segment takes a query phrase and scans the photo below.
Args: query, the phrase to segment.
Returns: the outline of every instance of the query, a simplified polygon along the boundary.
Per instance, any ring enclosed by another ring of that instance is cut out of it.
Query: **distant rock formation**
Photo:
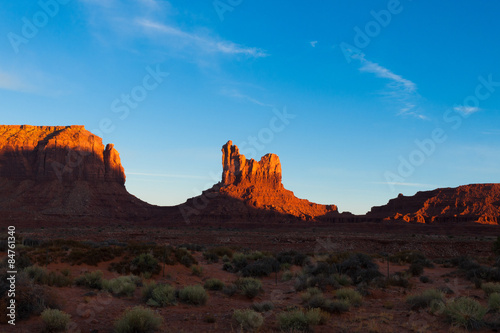
[[[35,219],[66,217],[141,218],[148,217],[152,206],[138,199],[125,190],[125,173],[118,153],[112,144],[103,145],[102,139],[85,130],[84,126],[0,126],[0,210],[3,216],[29,216]]]
[[[248,161],[243,154],[241,155],[237,146],[232,144],[232,141],[228,141],[222,148],[222,163],[223,167],[222,182],[223,187],[232,185],[239,186],[260,185],[269,188],[282,189],[283,185],[281,183],[282,177],[281,164],[278,156],[274,154],[268,154],[262,157],[259,162],[252,159]]]
[[[101,182],[114,182],[125,185],[125,175],[118,153],[111,144],[104,147],[102,139],[85,130],[84,126],[36,126],[23,125],[19,126],[0,126],[0,177],[15,180],[51,181],[56,180],[70,182],[78,181]]]
[[[304,220],[313,220],[318,217],[329,215],[338,216],[338,210],[335,205],[323,205],[312,203],[306,200],[295,197],[294,193],[284,188],[282,184],[282,173],[281,164],[278,156],[274,154],[268,154],[262,157],[258,162],[252,159],[248,160],[245,156],[239,153],[239,149],[229,141],[222,148],[222,181],[206,191],[201,196],[190,199],[184,204],[180,208],[185,218],[215,219],[222,217],[238,217],[243,219],[248,216],[258,216],[264,213],[279,218],[298,218]]]
[[[387,205],[375,207],[366,215],[372,217],[378,217],[387,220],[403,220],[407,222],[428,223],[451,222],[475,222],[485,224],[498,224],[500,213],[500,184],[473,184],[471,185],[466,185],[455,188],[442,188],[430,191],[417,192],[414,196],[405,196],[401,194],[396,198],[389,201]]]

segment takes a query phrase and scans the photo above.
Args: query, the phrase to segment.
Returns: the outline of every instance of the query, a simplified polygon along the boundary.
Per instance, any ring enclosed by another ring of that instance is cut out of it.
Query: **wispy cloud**
[[[33,87],[25,82],[20,78],[17,76],[0,71],[0,89],[19,92],[31,92],[33,91]]]
[[[193,175],[189,175],[169,174],[159,174],[149,173],[131,172],[127,172],[127,176],[129,175],[144,176],[151,177],[168,178],[189,179],[204,179],[202,180],[208,179],[212,179],[209,177],[205,177]]]
[[[481,134],[486,135],[500,135],[500,130],[496,129],[491,129],[493,130],[488,130],[481,132]]]
[[[264,103],[256,99],[242,93],[236,89],[222,88],[220,92],[222,95],[239,99],[245,100],[263,107],[273,107],[273,105],[271,104]]]
[[[407,92],[412,93],[416,91],[416,85],[412,82],[394,73],[388,69],[383,67],[376,63],[370,61],[363,58],[361,61],[362,65],[359,70],[362,72],[367,72],[372,73],[381,78],[385,78],[393,81],[391,86],[402,90]]]
[[[229,41],[219,40],[215,38],[201,35],[194,33],[183,31],[178,28],[172,26],[146,19],[137,19],[135,23],[150,32],[156,32],[160,34],[177,38],[182,45],[191,46],[195,46],[203,51],[210,53],[218,53],[230,55],[243,55],[256,58],[263,57],[267,57],[268,55],[264,50],[253,47],[246,47]]]
[[[475,113],[481,110],[480,108],[476,107],[467,106],[459,105],[460,106],[455,106],[454,109],[457,112],[459,112],[465,115],[469,115],[473,113]]]
[[[316,46],[318,42],[319,41],[311,41],[310,44],[313,48],[316,47]]]
[[[422,119],[427,119],[419,105],[421,97],[417,91],[417,85],[413,82],[395,73],[379,64],[366,59],[365,53],[356,53],[351,56],[352,59],[358,60],[360,64],[359,71],[374,74],[376,77],[386,79],[391,82],[386,85],[387,89],[381,93],[389,99],[390,102],[397,102],[399,111],[397,115],[410,115]]]

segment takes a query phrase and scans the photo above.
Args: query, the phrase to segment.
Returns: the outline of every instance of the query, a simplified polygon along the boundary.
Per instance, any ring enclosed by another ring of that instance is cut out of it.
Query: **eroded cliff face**
[[[305,220],[313,220],[318,217],[332,214],[336,216],[338,212],[336,205],[323,205],[312,203],[306,200],[297,198],[292,191],[286,190],[282,184],[282,171],[279,157],[274,154],[268,154],[262,157],[258,162],[252,159],[248,160],[239,151],[238,147],[228,141],[222,148],[222,165],[223,169],[221,182],[209,190],[205,191],[203,195],[189,200],[179,207],[185,218],[198,217],[216,220],[217,216],[230,217],[230,216],[244,218],[249,215],[270,214],[277,218],[293,217]]]
[[[281,164],[278,156],[274,154],[268,154],[262,157],[258,162],[253,159],[247,160],[244,155],[240,155],[238,147],[232,144],[232,141],[228,141],[222,148],[222,163],[223,167],[222,184],[227,186],[231,185],[238,186],[257,185],[270,188],[281,189],[282,185],[281,183],[282,177]]]
[[[125,174],[118,153],[112,144],[103,145],[102,139],[88,131],[82,126],[22,126],[0,126],[0,215],[5,216],[17,217],[22,220],[60,219],[66,221],[72,218],[97,218],[138,220],[148,218],[152,211],[152,206],[140,200],[128,193],[125,187]]]
[[[104,147],[102,139],[85,130],[84,126],[36,126],[22,125],[20,126],[0,126],[0,177],[15,180],[49,181],[54,180],[69,182],[79,181],[100,182],[113,182],[125,185],[125,175],[118,153],[111,144]]]
[[[456,188],[442,188],[430,191],[417,192],[414,196],[405,196],[401,194],[396,198],[390,200],[387,205],[375,207],[366,215],[379,217],[388,220],[403,220],[407,222],[429,223],[450,222],[476,222],[486,224],[498,224],[500,213],[500,184],[473,184],[461,186]]]

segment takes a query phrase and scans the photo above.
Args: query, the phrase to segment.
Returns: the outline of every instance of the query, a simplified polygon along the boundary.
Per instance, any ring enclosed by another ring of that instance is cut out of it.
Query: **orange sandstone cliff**
[[[128,193],[125,188],[125,174],[118,153],[112,144],[103,145],[102,139],[85,130],[84,126],[22,126],[0,126],[0,210],[7,213],[3,216],[26,216],[36,219],[50,217],[97,217],[120,218],[139,217],[147,214],[150,206]]]
[[[435,190],[418,192],[413,196],[405,196],[401,194],[396,198],[392,199],[384,206],[373,207],[367,216],[382,218],[386,220],[403,220],[407,222],[432,223],[448,222],[452,223],[461,222],[459,223],[474,222],[485,224],[498,224],[500,213],[500,184],[472,184],[462,186],[455,188],[440,188]]]
[[[190,199],[179,208],[186,220],[190,219],[215,220],[219,217],[226,219],[237,218],[241,219],[250,218],[257,218],[262,214],[267,214],[268,218],[284,219],[289,218],[307,220],[313,220],[318,217],[328,215],[338,216],[338,211],[336,205],[323,205],[312,203],[306,200],[297,198],[292,191],[287,190],[283,187],[281,165],[278,155],[272,154],[267,154],[258,161],[246,159],[244,155],[240,154],[238,148],[229,141],[222,148],[222,181],[203,193],[201,196]]]

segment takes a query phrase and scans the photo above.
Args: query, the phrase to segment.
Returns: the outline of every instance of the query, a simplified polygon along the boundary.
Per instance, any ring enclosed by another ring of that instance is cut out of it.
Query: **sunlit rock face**
[[[28,125],[10,126],[0,126],[0,214],[6,216],[18,216],[22,219],[45,220],[80,218],[92,219],[96,217],[124,219],[131,220],[151,217],[152,206],[144,202],[127,192],[125,185],[125,173],[118,153],[112,144],[104,146],[101,138],[88,131],[82,126],[32,126]]]
[[[417,192],[414,196],[405,196],[401,194],[396,198],[392,199],[384,206],[373,207],[367,215],[379,217],[388,220],[403,220],[407,222],[428,223],[438,223],[442,222],[457,223],[474,222],[486,224],[498,224],[498,218],[500,215],[500,184],[472,184],[462,186],[455,188],[442,188],[430,191]]]
[[[265,187],[279,189],[283,187],[281,183],[282,176],[281,171],[281,164],[278,156],[274,154],[268,154],[262,157],[258,162],[253,159],[247,160],[244,155],[241,155],[237,146],[228,141],[222,148],[222,163],[223,167],[222,184],[227,185],[243,186],[250,185],[260,185]]]
[[[240,154],[237,146],[228,141],[222,148],[222,180],[212,188],[204,192],[202,196],[189,199],[181,208],[186,215],[215,220],[220,216],[227,217],[238,217],[243,219],[251,215],[256,216],[260,214],[270,214],[279,219],[291,217],[306,220],[313,220],[318,217],[332,214],[336,216],[338,213],[336,205],[320,205],[295,197],[294,193],[285,189],[282,183],[282,171],[279,157],[274,154],[267,154],[258,161],[246,159],[244,155]]]
[[[69,182],[76,181],[105,182],[113,182],[125,185],[125,173],[120,161],[119,155],[112,144],[103,146],[102,139],[85,130],[84,126],[36,126],[22,125],[20,126],[0,126],[0,177],[15,180],[24,180],[45,181],[56,180]]]

